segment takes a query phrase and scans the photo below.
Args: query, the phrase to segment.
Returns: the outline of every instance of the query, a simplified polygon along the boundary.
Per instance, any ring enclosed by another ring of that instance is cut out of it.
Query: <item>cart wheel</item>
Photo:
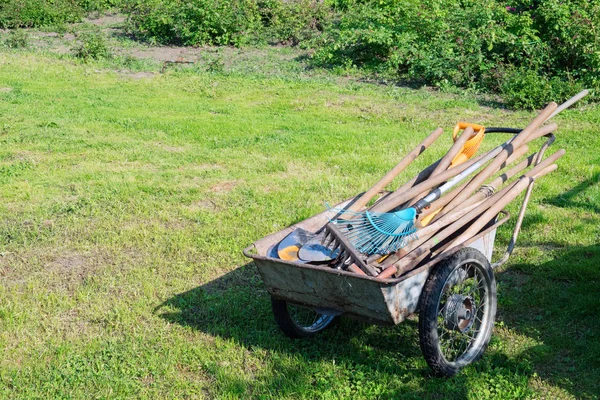
[[[289,303],[287,301],[271,298],[273,312],[276,322],[285,335],[291,338],[306,338],[311,337],[317,334],[333,324],[337,320],[336,316],[332,316],[319,313],[312,309],[305,307]]]
[[[437,375],[453,376],[462,368],[479,359],[488,345],[493,329],[497,303],[495,278],[489,262],[481,252],[472,248],[464,248],[440,262],[431,273],[424,287],[420,302],[419,327],[420,345],[426,361]]]

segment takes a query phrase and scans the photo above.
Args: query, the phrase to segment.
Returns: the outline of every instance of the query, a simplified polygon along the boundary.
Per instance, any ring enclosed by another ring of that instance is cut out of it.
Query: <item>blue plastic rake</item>
[[[341,218],[330,220],[352,245],[355,249],[364,254],[387,254],[398,250],[417,238],[416,229],[414,222],[417,214],[415,208],[408,208],[400,211],[385,213],[364,211],[362,212],[354,212],[346,210],[339,210],[346,218]]]
[[[424,198],[419,200],[411,207],[395,212],[355,211],[340,209],[338,215],[346,217],[330,220],[344,236],[347,241],[359,252],[367,255],[378,254],[384,255],[398,250],[417,238],[416,229],[414,222],[418,214],[441,196],[493,158],[512,142],[508,141],[490,152],[485,156],[445,183],[432,191]]]

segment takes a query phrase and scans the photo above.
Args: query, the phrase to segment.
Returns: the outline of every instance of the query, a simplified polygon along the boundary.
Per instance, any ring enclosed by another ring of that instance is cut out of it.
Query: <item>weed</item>
[[[100,32],[89,31],[81,33],[78,38],[80,42],[72,49],[74,56],[85,61],[92,59],[98,60],[101,59],[110,58],[112,55],[104,35]]]
[[[18,49],[23,48],[28,48],[30,41],[30,35],[26,30],[18,29],[10,32],[4,43],[8,48]]]
[[[221,73],[224,71],[225,65],[223,60],[222,57],[217,57],[207,62],[206,69],[207,72],[216,73]]]

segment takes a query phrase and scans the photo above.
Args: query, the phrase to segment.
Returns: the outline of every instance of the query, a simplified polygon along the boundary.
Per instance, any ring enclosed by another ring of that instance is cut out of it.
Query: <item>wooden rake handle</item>
[[[557,164],[552,164],[540,169],[537,169],[540,171],[534,174],[529,174],[525,179],[521,179],[515,187],[507,193],[486,211],[469,226],[467,230],[451,243],[448,247],[451,248],[467,240],[476,234],[506,206],[528,187],[530,183],[551,172],[557,169]]]
[[[497,209],[496,214],[526,188],[532,180],[540,177],[550,172],[549,168],[556,168],[553,163],[565,154],[565,149],[560,149],[524,174],[520,178],[486,200],[468,206],[463,209],[445,215],[437,221],[419,231],[419,239],[390,257],[384,264],[386,275],[393,271],[389,276],[399,273],[403,273],[411,269],[427,255],[433,247],[453,234],[474,219],[479,220],[479,217],[492,208]],[[400,267],[394,264],[401,259],[404,261]],[[506,197],[510,194],[515,197]],[[505,202],[506,199],[512,199]]]
[[[436,140],[440,137],[443,132],[442,128],[437,128],[408,154],[391,170],[384,176],[372,187],[366,192],[355,202],[347,210],[356,212],[360,210],[382,190],[407,167],[421,154]]]
[[[463,133],[460,137],[458,137],[452,146],[446,154],[440,161],[429,177],[433,177],[448,169],[451,165],[453,161],[460,151],[464,149],[465,145],[475,134],[473,128],[467,127]],[[411,204],[428,194],[428,191],[424,191],[413,198],[410,204]]]

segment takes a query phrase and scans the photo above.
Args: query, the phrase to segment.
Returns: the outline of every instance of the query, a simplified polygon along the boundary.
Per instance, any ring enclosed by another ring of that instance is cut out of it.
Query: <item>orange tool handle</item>
[[[470,127],[477,133],[473,138],[472,136],[471,140],[476,141],[475,138],[480,135],[483,136],[483,135],[485,131],[485,127],[484,126],[472,123],[462,122],[458,122],[454,128],[453,135],[453,139],[456,143],[456,141],[458,137],[458,133],[462,130],[467,129],[465,128]],[[476,139],[480,140],[479,138]]]

